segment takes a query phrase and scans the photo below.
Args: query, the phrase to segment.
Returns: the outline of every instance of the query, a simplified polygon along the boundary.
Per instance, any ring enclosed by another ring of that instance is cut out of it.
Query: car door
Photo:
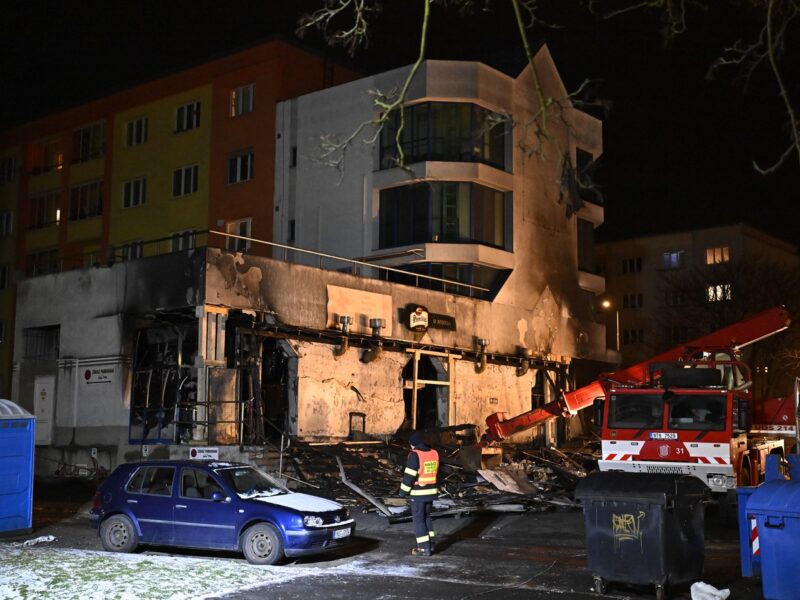
[[[127,496],[126,501],[127,508],[138,524],[141,532],[140,538],[142,542],[157,544],[167,544],[171,543],[173,536],[172,512],[174,483],[176,470],[175,466],[142,466],[134,475],[126,487]]]
[[[217,548],[234,549],[236,545],[236,514],[233,499],[225,487],[210,471],[197,467],[183,467],[180,474],[178,491],[173,510],[174,533],[173,544],[201,548]],[[220,501],[213,501],[212,494],[219,490],[227,499]]]

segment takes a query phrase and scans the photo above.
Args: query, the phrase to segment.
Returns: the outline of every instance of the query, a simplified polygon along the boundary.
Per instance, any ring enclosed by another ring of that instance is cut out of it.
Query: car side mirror
[[[594,424],[597,429],[602,428],[603,424],[603,416],[604,400],[601,398],[596,398],[593,403],[594,411]]]
[[[226,500],[227,498],[222,492],[216,491],[212,493],[211,498],[213,502],[222,502]]]

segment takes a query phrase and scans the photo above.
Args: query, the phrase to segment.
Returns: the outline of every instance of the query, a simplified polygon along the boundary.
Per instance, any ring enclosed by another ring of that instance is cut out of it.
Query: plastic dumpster
[[[665,599],[668,586],[696,581],[702,573],[704,557],[704,501],[709,489],[698,478],[681,475],[625,473],[619,472],[594,472],[581,481],[575,491],[576,499],[582,500],[586,532],[587,559],[597,593],[605,593],[607,584],[615,582],[639,585],[654,584],[658,600]]]
[[[779,477],[772,477],[756,489],[750,496],[747,502],[744,517],[747,521],[756,520],[756,537],[760,551],[760,567],[762,582],[762,590],[765,600],[796,600],[800,594],[800,572],[794,564],[794,558],[800,550],[800,472],[800,464],[795,457],[790,457],[794,481],[786,480]],[[777,457],[769,457],[772,461],[777,461]]]
[[[741,486],[737,488],[738,504],[738,520],[740,551],[740,559],[742,576],[747,577],[760,576],[761,572],[760,567],[761,556],[760,549],[760,543],[757,536],[756,519],[747,517],[747,505],[751,496],[759,488],[748,486]]]
[[[0,398],[0,535],[9,535],[32,531],[33,460],[35,438],[35,417],[14,403]]]

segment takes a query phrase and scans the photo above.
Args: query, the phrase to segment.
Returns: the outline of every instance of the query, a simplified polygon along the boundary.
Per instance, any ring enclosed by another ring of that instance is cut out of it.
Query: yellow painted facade
[[[112,179],[109,215],[110,228],[108,242],[118,248],[127,243],[144,240],[163,240],[178,232],[193,229],[199,231],[206,230],[208,210],[212,87],[210,85],[192,89],[149,103],[118,112],[114,117]],[[197,191],[173,198],[173,172],[194,165],[198,166]],[[200,102],[200,126],[177,133],[176,128],[178,109],[194,102]],[[125,183],[144,178],[146,185],[145,201],[142,205],[125,208],[123,204]],[[144,143],[128,145],[128,124],[141,119],[147,119],[147,137]],[[144,257],[169,251],[169,240],[144,246]]]

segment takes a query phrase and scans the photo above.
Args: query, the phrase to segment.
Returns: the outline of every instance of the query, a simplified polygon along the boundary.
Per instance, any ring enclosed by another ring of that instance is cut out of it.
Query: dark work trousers
[[[433,539],[434,533],[431,514],[432,512],[433,499],[418,499],[412,498],[411,503],[411,509],[416,538],[417,547],[433,552]]]

